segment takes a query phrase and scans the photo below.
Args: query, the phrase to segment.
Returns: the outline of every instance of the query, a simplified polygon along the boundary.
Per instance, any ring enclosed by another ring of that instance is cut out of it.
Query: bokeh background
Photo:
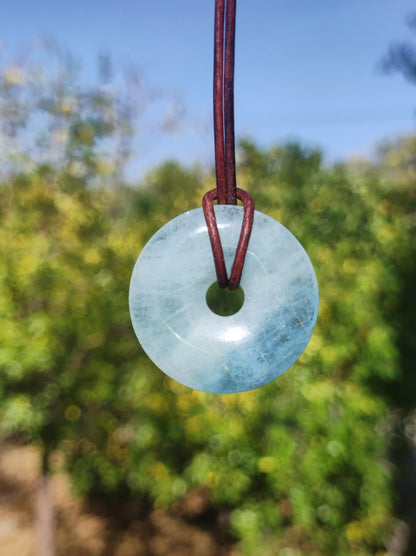
[[[165,377],[142,352],[130,324],[127,299],[130,274],[141,248],[156,230],[183,211],[200,206],[203,193],[214,186],[211,101],[213,2],[156,2],[27,3],[20,1],[1,6],[0,111],[0,549],[4,554],[139,555],[414,555],[416,548],[416,292],[416,138],[414,124],[416,69],[415,21],[410,1],[336,4],[323,1],[286,6],[284,2],[239,2],[237,25],[236,114],[238,140],[238,184],[252,194],[258,210],[268,213],[289,228],[304,245],[316,269],[320,290],[320,314],[314,334],[302,357],[285,375],[261,389],[238,395],[211,395],[191,390]]]

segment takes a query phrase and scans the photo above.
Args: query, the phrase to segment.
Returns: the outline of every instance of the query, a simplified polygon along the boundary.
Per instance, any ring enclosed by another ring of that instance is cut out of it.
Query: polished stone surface
[[[132,274],[129,297],[131,318],[135,332],[145,352],[162,371],[179,382],[198,390],[219,393],[232,393],[246,391],[266,384],[286,371],[303,352],[312,334],[318,311],[318,286],[312,265],[305,251],[298,241],[284,226],[265,214],[255,211],[253,227],[241,282],[244,293],[244,304],[238,312],[230,316],[219,316],[209,309],[206,302],[206,292],[216,279],[211,248],[203,212],[200,208],[180,215],[163,226],[147,243],[137,261]],[[239,206],[220,205],[214,207],[229,275],[239,237],[244,209]]]

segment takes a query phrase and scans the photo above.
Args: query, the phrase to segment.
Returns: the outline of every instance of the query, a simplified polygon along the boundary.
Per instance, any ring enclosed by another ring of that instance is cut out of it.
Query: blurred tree
[[[167,399],[159,406],[151,392],[161,389],[162,376],[145,371],[152,366],[145,360],[142,373],[132,373],[143,357],[131,327],[127,303],[130,274],[140,247],[166,215],[162,211],[190,207],[191,182],[200,178],[172,163],[160,168],[154,178],[159,184],[154,194],[152,183],[136,192],[120,183],[134,124],[135,102],[139,108],[142,94],[138,82],[128,82],[125,92],[115,91],[110,81],[111,71],[109,57],[100,58],[101,80],[98,86],[83,86],[76,63],[53,44],[56,66],[49,60],[42,71],[31,59],[24,66],[8,65],[0,72],[0,104],[1,120],[0,247],[2,262],[0,277],[0,315],[4,325],[0,334],[0,433],[3,438],[18,437],[37,444],[41,448],[43,477],[40,484],[40,515],[52,517],[51,509],[47,507],[47,477],[52,464],[51,454],[59,447],[65,454],[79,492],[128,493],[132,441],[136,436],[135,425],[143,432],[137,445],[147,471],[159,453],[158,460],[182,460],[186,455],[171,448],[173,440],[155,445],[154,432],[159,431],[167,413],[174,413]],[[138,491],[148,493],[157,482],[148,471]],[[154,452],[150,459],[141,448],[143,442],[151,442]],[[39,551],[48,555],[52,550],[50,543]],[[45,526],[41,539],[52,537]],[[175,196],[168,194],[173,181]]]
[[[1,171],[3,176],[11,175],[43,165],[53,167],[54,171],[63,170],[74,179],[87,180],[98,178],[101,184],[106,176],[111,180],[120,177],[127,158],[136,120],[144,101],[141,84],[134,72],[130,72],[122,85],[115,86],[115,77],[112,78],[111,59],[109,55],[100,55],[98,67],[98,84],[90,86],[83,84],[81,68],[68,52],[52,41],[45,41],[44,48],[32,50],[20,64],[4,63],[0,75],[0,154],[2,165]]]
[[[128,278],[124,256],[110,241],[113,194],[102,187],[119,179],[126,159],[135,114],[134,103],[139,104],[134,82],[128,82],[124,92],[115,93],[110,82],[110,59],[101,58],[100,84],[96,86],[83,86],[76,64],[65,52],[54,45],[47,50],[56,56],[42,66],[31,58],[21,65],[6,65],[0,72],[0,150],[1,170],[0,247],[2,263],[0,275],[0,314],[4,325],[0,333],[0,400],[1,436],[17,435],[28,441],[37,443],[42,453],[42,471],[46,477],[50,468],[50,454],[66,439],[74,439],[75,431],[83,420],[84,407],[93,408],[104,431],[112,417],[101,407],[111,405],[111,399],[117,398],[126,370],[123,365],[132,359],[126,340],[130,332],[125,298]],[[40,499],[47,503],[47,480],[42,478]],[[40,514],[50,518],[52,512],[40,505]],[[52,546],[41,547],[41,554],[52,554]],[[52,539],[50,532],[40,537]]]
[[[385,191],[384,211],[390,220],[391,240],[383,244],[390,263],[396,270],[397,280],[400,285],[400,296],[392,304],[386,303],[386,318],[390,318],[394,321],[397,332],[397,343],[400,349],[401,365],[401,372],[389,393],[390,397],[399,410],[396,414],[394,443],[392,456],[400,470],[396,475],[399,495],[398,507],[400,512],[406,519],[410,529],[409,538],[409,546],[416,546],[416,461],[416,441],[413,433],[408,432],[414,430],[416,419],[413,409],[415,405],[416,380],[414,371],[416,358],[416,341],[414,333],[416,325],[416,297],[414,289],[416,274],[414,241],[407,241],[411,233],[415,238],[416,181],[416,146],[414,137],[408,137],[392,143],[387,143],[380,148],[379,165],[384,174]],[[410,42],[392,43],[380,65],[386,73],[398,72],[412,84],[416,84],[416,45]],[[411,31],[416,32],[416,13],[407,20]]]
[[[130,132],[128,108],[102,90],[58,80],[37,81],[28,71],[7,65],[0,78],[3,174],[0,186],[0,318],[0,429],[2,437],[20,437],[41,447],[44,474],[53,466],[55,449],[61,450],[78,492],[115,498],[140,497],[153,505],[166,507],[198,488],[210,500],[206,508],[231,526],[242,554],[388,554],[399,525],[393,507],[390,449],[397,427],[414,443],[413,379],[414,337],[414,139],[384,148],[377,165],[367,163],[325,167],[320,152],[292,144],[261,151],[247,140],[241,144],[240,186],[251,190],[257,207],[285,224],[305,246],[316,268],[321,295],[319,320],[311,342],[297,364],[284,376],[257,391],[231,396],[216,396],[193,391],[167,378],[144,356],[131,329],[127,304],[129,277],[140,248],[166,220],[200,204],[202,193],[213,186],[213,177],[169,161],[153,171],[138,187],[107,187],[110,178],[117,181]],[[60,125],[66,132],[57,153],[50,135]],[[26,134],[42,138],[39,144],[30,143]],[[108,148],[115,141],[120,148]]]
[[[385,264],[390,266],[392,279],[397,289],[393,296],[390,288],[386,288],[386,294],[381,304],[387,321],[391,322],[396,332],[396,344],[399,351],[400,363],[400,372],[387,390],[380,389],[383,395],[394,409],[394,433],[392,437],[392,459],[396,465],[395,480],[397,491],[397,511],[407,522],[409,529],[409,549],[406,554],[412,554],[412,547],[416,546],[416,424],[415,402],[416,382],[415,368],[416,356],[416,294],[414,286],[416,279],[416,142],[414,137],[408,137],[392,143],[383,145],[379,154],[378,168],[382,178],[382,187],[383,200],[381,206],[386,231],[378,236],[384,256]]]
[[[416,83],[416,45],[406,42],[402,42],[400,43],[393,43],[389,48],[381,63],[382,69],[388,73],[397,71],[403,75],[408,80],[413,83]],[[416,14],[414,14],[409,18],[408,23],[409,27],[414,31],[416,31]]]

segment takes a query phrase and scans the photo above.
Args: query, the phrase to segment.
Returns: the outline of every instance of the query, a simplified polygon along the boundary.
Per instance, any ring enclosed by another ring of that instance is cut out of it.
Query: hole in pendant
[[[231,291],[227,288],[223,289],[219,288],[218,283],[214,282],[209,288],[206,295],[206,301],[208,306],[211,311],[220,316],[230,316],[238,312],[244,304],[244,293],[240,285],[237,290]]]

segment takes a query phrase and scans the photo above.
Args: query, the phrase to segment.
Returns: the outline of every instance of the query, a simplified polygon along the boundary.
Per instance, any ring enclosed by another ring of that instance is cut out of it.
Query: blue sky
[[[414,39],[406,24],[406,17],[416,10],[411,0],[292,0],[238,0],[237,5],[235,112],[237,136],[248,136],[264,147],[290,139],[297,139],[306,145],[321,147],[330,161],[357,155],[370,156],[377,141],[415,132],[416,90],[399,75],[384,76],[377,66],[391,41]],[[139,176],[154,164],[171,156],[187,163],[197,161],[211,165],[213,158],[212,118],[212,65],[214,0],[102,0],[98,1],[0,0],[0,42],[7,58],[43,34],[53,36],[84,63],[87,74],[92,71],[98,52],[105,50],[111,53],[116,66],[134,66],[140,70],[144,83],[150,94],[161,93],[165,100],[155,102],[144,120],[132,172]],[[172,134],[164,134],[151,127],[158,119],[158,112],[173,108],[179,103],[185,109],[180,127]]]

